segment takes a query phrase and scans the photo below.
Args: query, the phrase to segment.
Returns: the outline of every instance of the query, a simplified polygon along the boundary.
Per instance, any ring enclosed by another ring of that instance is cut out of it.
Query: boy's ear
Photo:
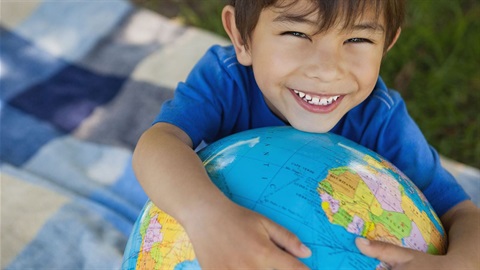
[[[387,49],[385,53],[389,51],[394,45],[398,39],[401,33],[401,28],[398,28],[397,32],[396,32],[395,36],[390,44]]]
[[[237,59],[241,64],[245,66],[249,66],[252,64],[250,51],[248,50],[247,45],[241,36],[239,31],[236,26],[235,17],[235,9],[232,5],[228,5],[223,8],[222,15],[222,21],[224,28],[230,39],[235,49],[236,55],[237,55]]]

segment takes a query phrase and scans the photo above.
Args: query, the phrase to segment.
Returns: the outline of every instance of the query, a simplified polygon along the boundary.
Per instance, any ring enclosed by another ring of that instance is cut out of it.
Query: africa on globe
[[[322,134],[301,132],[290,127],[269,127],[241,132],[224,138],[202,149],[198,154],[214,184],[235,203],[264,215],[298,236],[312,251],[312,256],[301,260],[312,269],[380,269],[385,266],[379,261],[361,254],[353,241],[359,236],[369,239],[379,240],[433,254],[444,254],[446,250],[446,236],[440,220],[422,193],[406,176],[390,163],[374,152],[340,136],[328,133]],[[124,253],[123,269],[200,269],[191,242],[181,225],[174,219],[148,201],[134,226]]]

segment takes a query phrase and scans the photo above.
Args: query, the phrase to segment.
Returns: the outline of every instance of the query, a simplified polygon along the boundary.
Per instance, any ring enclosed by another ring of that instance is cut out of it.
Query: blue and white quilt
[[[121,265],[124,247],[134,223],[147,198],[135,178],[130,164],[133,149],[141,133],[148,128],[163,102],[172,96],[176,83],[183,80],[193,65],[211,44],[227,42],[207,32],[182,26],[157,14],[135,6],[124,0],[33,1],[1,1],[0,36],[0,164],[1,190],[1,269],[118,269]],[[478,170],[448,161],[451,171],[463,182],[478,204],[480,185]]]

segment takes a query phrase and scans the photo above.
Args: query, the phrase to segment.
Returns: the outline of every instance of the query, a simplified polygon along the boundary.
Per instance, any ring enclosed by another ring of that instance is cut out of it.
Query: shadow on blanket
[[[226,44],[225,40],[196,29],[182,27],[158,15],[133,6],[129,2],[120,0],[98,1],[16,1],[1,2],[2,17],[0,21],[0,74],[1,82],[0,103],[1,233],[1,269],[81,269],[112,269],[120,267],[124,248],[133,223],[147,198],[136,181],[130,165],[132,150],[141,133],[149,126],[164,100],[170,97],[177,82],[183,80],[192,66],[212,43]],[[477,202],[480,181],[477,170],[453,163],[448,163],[459,178],[464,178],[469,190],[476,190]],[[462,177],[467,171],[470,178]]]

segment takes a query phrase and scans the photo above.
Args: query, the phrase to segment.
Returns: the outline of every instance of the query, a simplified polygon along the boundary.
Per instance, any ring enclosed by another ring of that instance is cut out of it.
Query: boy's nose
[[[339,50],[330,45],[325,45],[327,46],[318,47],[314,50],[312,50],[311,54],[306,58],[305,72],[306,76],[310,78],[316,79],[322,82],[329,82],[338,80],[342,77],[343,71],[341,57]]]

